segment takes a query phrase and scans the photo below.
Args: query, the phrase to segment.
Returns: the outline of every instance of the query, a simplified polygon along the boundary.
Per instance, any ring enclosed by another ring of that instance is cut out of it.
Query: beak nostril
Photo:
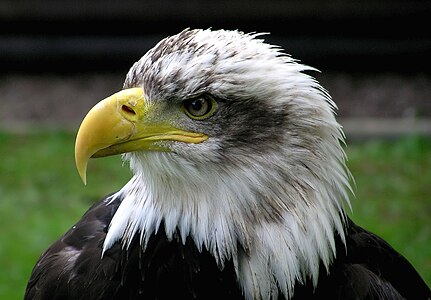
[[[136,112],[130,107],[126,105],[122,105],[122,107],[121,108],[124,113],[131,115],[136,115]]]

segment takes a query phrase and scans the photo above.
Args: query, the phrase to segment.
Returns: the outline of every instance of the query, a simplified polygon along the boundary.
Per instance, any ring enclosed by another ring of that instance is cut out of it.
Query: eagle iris
[[[213,98],[206,95],[207,96],[200,96],[196,98],[188,99],[183,101],[183,107],[186,114],[190,117],[194,119],[204,119],[210,116],[211,116],[214,111],[216,104],[215,100]]]

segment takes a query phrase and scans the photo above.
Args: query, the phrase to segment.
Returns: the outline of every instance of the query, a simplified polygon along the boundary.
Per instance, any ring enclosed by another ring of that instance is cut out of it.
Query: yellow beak
[[[145,99],[143,89],[139,88],[131,88],[119,92],[103,100],[97,104],[91,109],[82,122],[77,134],[75,146],[75,158],[77,169],[82,180],[86,185],[86,172],[88,161],[91,157],[100,157],[141,150],[166,151],[170,150],[157,142],[165,140],[176,141],[190,143],[200,143],[209,138],[204,134],[185,131],[173,127],[167,123],[155,122],[154,110],[152,106],[148,106]]]

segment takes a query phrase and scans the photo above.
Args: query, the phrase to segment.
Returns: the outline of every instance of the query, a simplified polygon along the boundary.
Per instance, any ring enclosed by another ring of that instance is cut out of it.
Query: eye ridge
[[[183,101],[183,108],[188,116],[194,119],[204,119],[208,117],[213,113],[215,106],[216,102],[213,98],[206,95],[201,95],[201,96],[189,99]]]

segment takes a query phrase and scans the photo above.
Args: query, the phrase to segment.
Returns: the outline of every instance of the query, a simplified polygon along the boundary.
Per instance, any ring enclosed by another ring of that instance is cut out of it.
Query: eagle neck
[[[222,269],[227,260],[232,260],[238,280],[247,298],[276,298],[280,290],[287,298],[292,297],[295,284],[311,280],[316,286],[320,267],[323,263],[327,270],[335,255],[335,234],[339,235],[344,241],[344,215],[342,207],[343,200],[347,200],[344,188],[346,176],[339,161],[334,160],[328,169],[325,179],[315,177],[311,164],[294,170],[273,167],[286,165],[286,161],[275,161],[276,157],[269,157],[258,163],[248,163],[246,167],[226,170],[220,167],[208,168],[212,171],[198,169],[187,161],[173,160],[169,154],[151,153],[144,156],[128,156],[135,175],[113,198],[120,198],[122,202],[112,220],[104,245],[104,252],[119,241],[126,250],[136,235],[140,235],[141,246],[144,251],[150,237],[163,226],[169,240],[177,231],[183,243],[190,236],[200,251],[204,246],[214,257]]]

